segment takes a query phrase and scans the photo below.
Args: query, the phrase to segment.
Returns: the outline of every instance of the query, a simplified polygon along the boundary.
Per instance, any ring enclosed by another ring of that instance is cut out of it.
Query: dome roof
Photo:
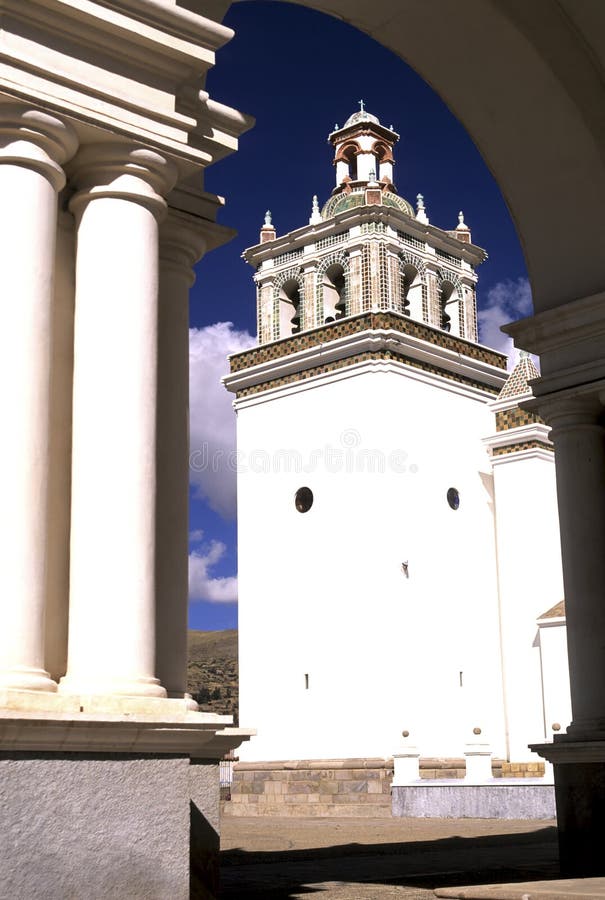
[[[366,109],[361,109],[350,116],[346,121],[343,127],[345,128],[361,122],[371,122],[378,125],[381,124],[378,118],[370,113]]]
[[[321,212],[322,219],[327,219],[347,210],[365,205],[365,191],[355,191],[351,193],[341,193],[329,198]],[[414,209],[408,201],[389,191],[382,192],[382,206],[386,206],[395,208],[414,218]]]

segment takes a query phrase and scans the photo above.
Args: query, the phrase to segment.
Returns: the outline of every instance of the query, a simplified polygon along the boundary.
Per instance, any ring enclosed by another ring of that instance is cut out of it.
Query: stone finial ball
[[[557,732],[561,730],[561,726],[560,723],[556,722],[554,722],[551,727],[553,731]]]
[[[402,732],[402,736],[405,738],[409,737],[409,733],[410,734],[408,730],[403,730]]]
[[[482,734],[481,733],[481,728],[477,727],[473,728],[473,734],[478,735]]]

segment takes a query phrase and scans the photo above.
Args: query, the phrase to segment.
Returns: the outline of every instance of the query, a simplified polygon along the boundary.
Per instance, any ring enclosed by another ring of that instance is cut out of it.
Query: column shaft
[[[172,167],[154,152],[109,145],[92,148],[77,161],[73,180],[82,187],[71,203],[78,220],[73,419],[72,514],[68,671],[60,690],[75,693],[166,696],[155,674],[156,424],[158,340],[158,220],[166,210],[161,195],[172,181]]]
[[[3,205],[3,217],[7,225],[0,240],[0,276],[2,280],[0,379],[4,428],[0,449],[0,531],[5,537],[0,543],[0,685],[30,690],[56,690],[56,686],[44,669],[46,584],[49,528],[48,513],[51,371],[53,328],[53,283],[58,193],[66,181],[59,164],[74,153],[78,142],[72,129],[54,117],[15,105],[0,106],[0,193]]]
[[[158,675],[171,696],[182,696],[186,692],[187,662],[189,440],[189,290],[194,280],[192,265],[202,254],[205,243],[195,228],[195,218],[171,211],[161,230],[160,261],[160,289],[158,361],[158,402],[156,571],[157,585],[157,653]]]
[[[578,401],[559,406],[554,402],[546,414],[552,427],[551,438],[554,442],[565,591],[568,644],[573,721],[569,731],[605,731],[605,725],[605,543],[605,429],[597,422],[601,407],[594,401]]]
[[[53,307],[50,418],[50,463],[48,509],[47,602],[45,628],[45,665],[55,682],[65,674],[67,657],[69,578],[70,506],[72,414],[74,307],[75,274],[74,269],[75,238],[73,217],[68,212],[61,212],[58,219]]]

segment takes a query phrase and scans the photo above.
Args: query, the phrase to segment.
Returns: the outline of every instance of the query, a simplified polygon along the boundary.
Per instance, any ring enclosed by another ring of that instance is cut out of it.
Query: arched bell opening
[[[336,262],[326,269],[323,275],[322,280],[323,307],[324,313],[324,322],[328,323],[346,316],[346,285],[344,267]]]
[[[281,286],[279,293],[279,337],[286,337],[299,333],[301,329],[301,311],[302,313],[300,285],[295,279],[290,279]]]
[[[441,318],[440,327],[444,330],[460,337],[460,295],[452,281],[445,280],[440,283],[440,304]]]
[[[401,275],[401,312],[405,315],[421,320],[422,318],[422,280],[418,268],[408,262],[402,266]]]

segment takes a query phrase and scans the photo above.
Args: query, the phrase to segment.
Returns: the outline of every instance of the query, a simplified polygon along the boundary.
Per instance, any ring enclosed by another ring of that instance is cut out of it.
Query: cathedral
[[[570,718],[554,459],[547,425],[519,405],[531,397],[530,382],[539,375],[529,355],[523,354],[510,374],[505,355],[478,343],[476,300],[477,272],[487,253],[474,243],[462,212],[451,231],[432,225],[421,193],[414,206],[397,193],[394,180],[394,149],[400,135],[362,107],[328,135],[334,151],[335,189],[321,208],[314,196],[309,223],[280,237],[267,212],[258,243],[243,254],[256,273],[258,346],[232,356],[225,387],[236,396],[238,460],[240,720],[258,734],[239,754],[247,762],[387,758],[397,751],[405,731],[425,758],[457,759],[479,732],[495,757],[511,764],[532,761],[528,743],[549,740]]]

